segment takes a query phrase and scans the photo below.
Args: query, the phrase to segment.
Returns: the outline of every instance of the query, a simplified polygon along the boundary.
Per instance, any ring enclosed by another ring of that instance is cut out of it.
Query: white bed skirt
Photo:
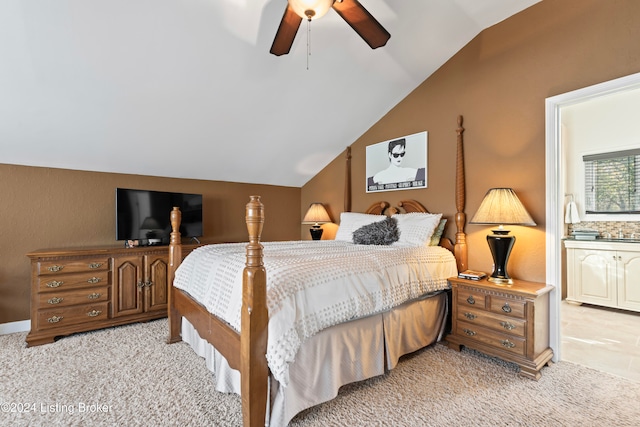
[[[296,356],[296,361],[289,367],[290,383],[285,388],[271,377],[270,384],[270,407],[265,425],[273,427],[286,426],[295,415],[305,409],[330,400],[337,396],[339,388],[343,385],[381,375],[396,366],[401,356],[415,351],[441,339],[444,331],[446,315],[448,311],[447,294],[443,292],[406,303],[388,312],[355,320],[326,329],[305,342]],[[202,339],[188,320],[183,317],[182,326],[182,339],[189,344],[198,355],[205,358],[208,369],[213,372],[217,391],[240,394],[240,373],[230,368],[225,358],[206,341]]]

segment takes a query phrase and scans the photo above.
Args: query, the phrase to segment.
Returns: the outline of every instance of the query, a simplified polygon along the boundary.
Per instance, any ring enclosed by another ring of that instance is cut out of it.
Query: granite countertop
[[[595,239],[578,239],[572,236],[563,237],[563,240],[567,240],[585,242],[590,242],[609,243],[613,242],[630,243],[640,243],[640,237],[624,237],[620,238],[614,237],[601,237],[599,236]]]

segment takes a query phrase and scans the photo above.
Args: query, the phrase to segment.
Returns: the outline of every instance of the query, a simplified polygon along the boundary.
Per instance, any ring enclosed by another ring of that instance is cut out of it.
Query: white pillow
[[[383,215],[377,215],[349,212],[342,212],[340,216],[340,224],[337,232],[336,233],[335,240],[353,242],[353,232],[363,226],[368,225],[382,220],[386,217]]]
[[[420,213],[408,213],[406,214],[396,214],[391,217],[398,220],[398,228],[400,232],[400,239],[393,245],[412,246],[428,246],[430,242],[431,237],[440,221],[442,214]]]

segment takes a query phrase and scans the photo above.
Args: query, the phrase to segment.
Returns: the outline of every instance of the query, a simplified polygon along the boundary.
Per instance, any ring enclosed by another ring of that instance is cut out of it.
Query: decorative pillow
[[[441,219],[438,225],[434,231],[431,237],[429,244],[429,246],[438,246],[446,225],[447,219]]]
[[[397,219],[387,217],[384,220],[363,226],[353,232],[353,241],[355,244],[374,245],[389,245],[399,240],[400,234],[397,225]]]
[[[336,233],[335,240],[353,242],[353,232],[361,227],[381,220],[386,217],[383,215],[374,215],[361,213],[347,212],[342,212],[340,218],[340,224],[337,232]]]
[[[406,214],[397,214],[392,216],[398,220],[398,227],[400,231],[400,238],[396,245],[413,246],[425,246],[429,245],[431,236],[441,220],[442,214],[418,213],[408,213]]]

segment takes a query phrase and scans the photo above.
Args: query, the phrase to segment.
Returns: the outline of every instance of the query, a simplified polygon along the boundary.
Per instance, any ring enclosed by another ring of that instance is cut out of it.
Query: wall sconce
[[[325,208],[322,203],[315,202],[311,204],[303,219],[302,224],[312,224],[312,228],[310,229],[310,233],[313,240],[320,240],[323,232],[322,227],[321,229],[320,224],[332,222]]]
[[[509,230],[504,229],[503,224],[530,226],[536,225],[514,192],[512,188],[492,188],[486,194],[478,210],[469,224],[500,225],[497,229],[492,230],[493,234],[486,236],[494,261],[494,270],[488,280],[497,284],[512,284],[513,280],[509,276],[506,268],[509,256],[515,242],[515,236],[508,235]]]

